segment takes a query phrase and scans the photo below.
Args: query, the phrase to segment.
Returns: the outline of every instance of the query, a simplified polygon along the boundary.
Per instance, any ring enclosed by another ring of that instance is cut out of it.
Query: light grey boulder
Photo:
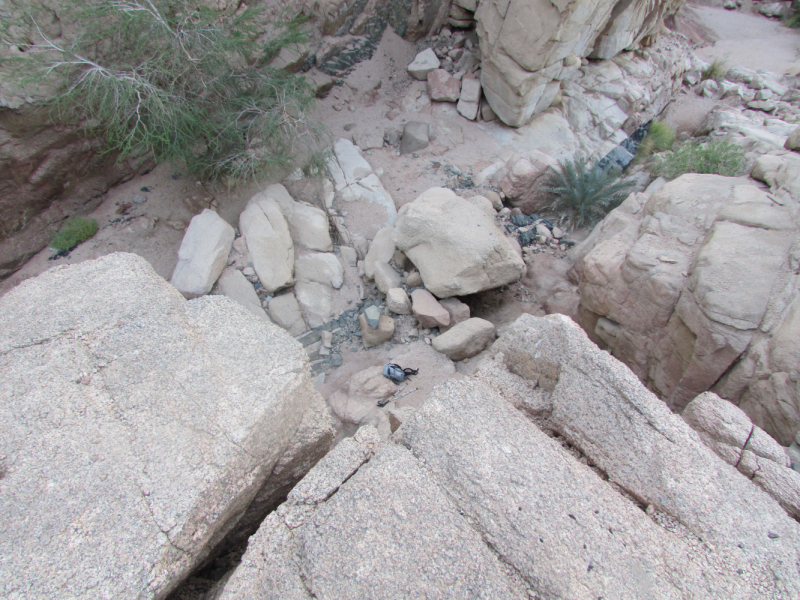
[[[181,243],[178,253],[178,262],[173,272],[170,282],[189,299],[208,294],[225,268],[235,235],[233,228],[214,211],[206,209],[201,213],[193,217]]]
[[[388,264],[384,262],[376,262],[374,265],[374,278],[376,286],[381,293],[386,294],[392,288],[399,288],[401,284],[401,276]]]
[[[286,330],[292,335],[296,336],[304,332],[307,328],[300,309],[300,306],[293,292],[288,292],[280,295],[275,296],[269,301],[268,308],[271,319],[278,325]]]
[[[354,143],[362,150],[378,149],[383,147],[384,141],[384,132],[382,127],[373,127],[366,129],[358,129],[354,135]]]
[[[142,258],[131,254],[111,254],[96,260],[52,269],[15,287],[0,300],[0,444],[3,495],[0,516],[4,533],[0,538],[0,585],[3,597],[38,598],[164,598],[232,532],[286,451],[296,452],[292,441],[308,411],[322,399],[312,386],[307,357],[298,343],[275,325],[253,318],[242,306],[219,294],[187,301]]]
[[[364,266],[365,276],[370,280],[374,279],[374,265],[378,262],[388,263],[393,259],[395,251],[395,244],[393,238],[394,227],[387,227],[378,231],[370,244],[364,260]]]
[[[261,319],[266,321],[270,320],[263,308],[254,287],[238,269],[231,267],[227,267],[223,272],[218,281],[219,290],[224,295],[245,307],[249,311]]]
[[[450,325],[445,327],[440,327],[440,332],[443,333],[455,325],[469,319],[470,317],[470,309],[468,305],[462,302],[458,298],[452,297],[438,301],[447,310],[450,315]]]
[[[446,332],[434,338],[432,344],[435,349],[454,361],[472,357],[483,351],[494,339],[495,327],[491,322],[478,318],[471,318],[449,328]]]
[[[426,80],[429,73],[440,67],[440,62],[433,49],[429,48],[417,54],[413,62],[407,68],[409,75],[415,79],[422,81]]]
[[[362,179],[367,177],[373,172],[371,167],[359,152],[355,145],[351,141],[341,137],[334,145],[335,162],[329,164],[333,169],[333,174],[335,186],[338,191],[350,185],[355,184]]]
[[[524,276],[526,269],[518,244],[505,236],[496,226],[493,219],[476,206],[446,188],[432,188],[423,193],[415,201],[405,205],[399,211],[394,237],[397,248],[404,252],[418,269],[427,289],[440,298],[468,295],[517,281]]]
[[[334,253],[309,252],[311,253],[304,253],[297,257],[295,264],[295,277],[297,281],[314,282],[330,286],[335,289],[339,289],[343,286],[344,270],[342,264]]]
[[[292,239],[298,248],[323,252],[330,252],[334,249],[330,236],[330,225],[325,211],[312,205],[294,200],[284,186],[277,184],[269,186],[262,192],[250,200],[249,204],[257,202],[262,198],[272,199],[277,202],[288,224]]]
[[[437,69],[427,74],[428,94],[433,101],[456,102],[460,99],[461,82],[443,69]]]
[[[334,318],[333,303],[333,291],[332,286],[312,281],[298,281],[294,287],[294,292],[302,313],[306,321],[312,328],[321,326],[328,321]]]
[[[263,287],[271,293],[289,286],[293,283],[294,256],[294,248],[288,224],[276,200],[258,194],[251,199],[246,208],[240,215],[239,222],[241,232],[247,243],[247,247],[253,262],[253,266]]]
[[[784,146],[785,148],[791,150],[800,150],[800,127],[798,127],[788,136]],[[766,158],[766,155],[763,157]]]

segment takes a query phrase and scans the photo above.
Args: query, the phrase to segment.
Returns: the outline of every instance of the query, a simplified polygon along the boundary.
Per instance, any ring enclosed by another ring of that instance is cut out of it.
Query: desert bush
[[[584,157],[580,156],[572,160],[559,161],[560,170],[553,169],[550,177],[543,187],[543,191],[553,197],[548,209],[561,214],[561,222],[578,227],[593,225],[625,199],[634,183],[628,180],[621,180],[617,171],[601,169],[596,162],[588,163]]]
[[[717,58],[705,69],[701,72],[701,80],[713,79],[719,83],[723,81],[728,69],[727,64],[721,59]]]
[[[665,123],[661,122],[653,122],[650,127],[647,135],[638,146],[636,154],[637,158],[642,158],[647,157],[657,152],[663,152],[671,149],[674,143],[676,135],[675,130]]]
[[[746,163],[744,152],[741,148],[727,141],[712,141],[705,143],[693,142],[682,144],[673,151],[658,157],[654,172],[668,179],[674,179],[686,173],[695,173],[716,174],[733,177],[744,174]]]
[[[59,251],[70,251],[79,244],[95,235],[98,230],[98,225],[95,219],[78,216],[74,216],[67,219],[61,229],[51,237],[50,247]]]
[[[237,14],[221,14],[190,0],[79,0],[70,4],[84,30],[68,45],[49,38],[39,27],[34,16],[27,15],[27,26],[39,41],[20,47],[25,51],[12,59],[21,74],[21,84],[30,86],[55,85],[57,89],[49,103],[57,121],[87,123],[106,143],[106,149],[123,157],[151,152],[157,161],[181,161],[193,173],[210,179],[224,174],[242,180],[270,170],[292,166],[298,153],[307,159],[328,142],[323,129],[307,117],[315,101],[305,79],[263,65],[285,45],[303,41],[301,19],[273,26],[266,40],[259,11],[248,8]]]

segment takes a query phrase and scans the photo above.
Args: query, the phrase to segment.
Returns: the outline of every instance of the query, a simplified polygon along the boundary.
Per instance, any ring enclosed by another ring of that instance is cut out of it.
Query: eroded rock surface
[[[265,485],[291,486],[304,472],[297,463],[310,467],[328,448],[333,435],[329,416],[312,384],[307,359],[300,345],[282,331],[224,296],[206,296],[189,301],[153,271],[145,259],[129,254],[112,254],[97,260],[53,269],[16,287],[0,300],[0,448],[3,496],[10,500],[0,504],[1,537],[0,595],[10,598],[81,597],[110,598],[164,598],[231,533]],[[313,410],[318,416],[310,421],[305,417]]]
[[[796,355],[800,337],[790,334],[797,321],[798,214],[796,201],[777,204],[767,193],[742,179],[689,174],[670,182],[650,196],[636,193],[609,215],[573,253],[576,276],[580,283],[582,324],[674,408],[680,411],[692,398],[709,389],[741,406],[755,423],[788,446],[800,425],[800,397],[796,362],[783,358]]]
[[[551,597],[583,599],[610,598],[793,598],[800,590],[800,578],[796,569],[800,528],[771,497],[706,447],[692,429],[640,383],[629,369],[590,342],[576,324],[559,314],[540,319],[526,314],[505,330],[476,376],[439,384],[417,410],[406,416],[391,441],[382,445],[377,431],[365,426],[334,449],[289,495],[288,499],[262,526],[221,594],[222,599],[342,597],[354,598],[447,597]],[[540,407],[536,417],[517,400],[522,396]],[[379,383],[377,368],[358,379]]]

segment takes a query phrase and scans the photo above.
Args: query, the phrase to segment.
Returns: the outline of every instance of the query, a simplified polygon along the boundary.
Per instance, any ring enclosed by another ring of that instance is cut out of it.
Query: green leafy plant
[[[51,238],[50,247],[59,251],[70,251],[79,244],[95,235],[98,230],[98,225],[95,219],[78,216],[73,216],[68,219],[57,233]]]
[[[650,127],[648,134],[638,146],[636,154],[637,158],[642,158],[647,157],[656,152],[662,152],[670,150],[675,142],[676,134],[674,129],[665,123],[661,122],[653,122]]]
[[[31,15],[26,20],[37,42],[19,47],[25,51],[11,59],[26,73],[20,83],[28,85],[55,84],[57,91],[49,102],[54,117],[59,121],[88,124],[89,133],[102,136],[108,150],[122,157],[151,152],[157,161],[181,161],[194,174],[212,179],[225,174],[233,179],[248,179],[271,170],[294,166],[298,155],[308,160],[329,141],[323,128],[308,117],[315,100],[305,78],[265,66],[284,46],[303,41],[302,18],[278,25],[263,22],[259,11],[248,8],[235,14],[218,13],[189,0],[84,0],[71,3],[83,30],[69,45],[49,38]]]
[[[728,69],[727,64],[721,59],[717,58],[705,69],[701,72],[701,79],[704,80],[711,79],[717,81],[718,83],[723,81]]]
[[[746,163],[745,153],[741,148],[727,141],[712,141],[705,143],[694,142],[680,145],[673,151],[660,156],[654,170],[655,174],[663,176],[668,179],[674,179],[686,173],[695,173],[716,174],[733,177],[744,174]]]
[[[624,200],[634,182],[620,179],[617,171],[601,169],[596,162],[588,163],[584,157],[580,156],[572,160],[559,161],[560,169],[552,171],[550,178],[543,186],[543,191],[551,195],[552,199],[548,208],[555,212],[562,213],[561,221],[577,227],[593,225]]]
[[[800,13],[797,9],[793,9],[783,20],[784,25],[791,28],[800,28]],[[793,2],[794,7],[796,3]]]

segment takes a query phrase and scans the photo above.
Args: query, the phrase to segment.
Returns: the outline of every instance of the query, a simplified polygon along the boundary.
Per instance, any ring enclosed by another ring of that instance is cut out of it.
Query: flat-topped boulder
[[[14,288],[0,299],[0,480],[4,500],[0,505],[0,596],[14,598],[164,598],[241,522],[264,518],[248,508],[265,486],[276,485],[277,464],[291,465],[294,457],[309,459],[305,470],[283,469],[281,486],[291,485],[330,447],[332,429],[329,416],[312,384],[305,351],[286,332],[224,296],[205,296],[188,301],[140,256],[113,253],[97,260],[53,269]]]

